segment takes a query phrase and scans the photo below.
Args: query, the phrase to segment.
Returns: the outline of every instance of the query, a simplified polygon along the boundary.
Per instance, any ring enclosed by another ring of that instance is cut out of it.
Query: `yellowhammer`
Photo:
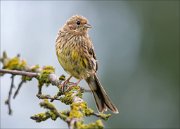
[[[101,85],[96,73],[98,68],[98,66],[92,42],[89,37],[88,33],[88,29],[92,27],[89,23],[88,25],[88,21],[85,17],[76,15],[71,17],[60,30],[58,34],[58,36],[56,40],[56,52],[59,62],[64,69],[70,76],[65,82],[65,83],[69,81],[71,77],[74,77],[80,80],[76,83],[77,84],[83,79],[85,79],[89,86],[94,96],[97,107],[100,112],[107,111],[107,107],[108,108],[113,112],[118,114],[118,110],[107,95],[104,89]]]

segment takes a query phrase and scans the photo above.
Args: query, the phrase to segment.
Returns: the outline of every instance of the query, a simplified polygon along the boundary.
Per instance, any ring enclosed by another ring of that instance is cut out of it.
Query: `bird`
[[[98,64],[96,57],[95,50],[94,52],[94,47],[88,33],[89,29],[93,27],[89,24],[88,19],[83,16],[79,15],[73,15],[73,16],[69,18],[59,31],[56,40],[56,54],[58,58],[58,60],[60,64],[63,68],[70,76],[64,83],[67,83],[73,77],[77,79],[78,79],[76,85],[82,80],[84,79],[86,81],[90,88],[93,94],[96,104],[98,111],[101,112],[107,111],[107,109],[111,110],[114,113],[119,113],[118,110],[111,100],[102,86],[97,76]]]

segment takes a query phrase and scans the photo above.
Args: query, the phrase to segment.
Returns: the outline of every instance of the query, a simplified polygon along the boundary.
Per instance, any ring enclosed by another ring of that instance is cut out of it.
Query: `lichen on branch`
[[[68,127],[71,129],[89,129],[93,128],[102,129],[104,126],[101,120],[108,120],[108,119],[111,115],[112,114],[96,113],[95,113],[93,109],[89,108],[87,103],[83,99],[83,95],[85,92],[89,92],[90,91],[78,86],[71,82],[67,83],[67,87],[65,89],[61,87],[64,80],[65,82],[65,76],[63,75],[59,76],[55,75],[55,68],[52,66],[44,66],[42,67],[38,65],[30,66],[28,65],[26,61],[20,58],[20,55],[15,56],[17,57],[9,58],[5,52],[3,52],[3,56],[0,59],[1,64],[2,62],[2,69],[0,69],[0,75],[2,76],[5,74],[11,74],[12,76],[11,80],[12,79],[10,88],[8,96],[8,100],[7,98],[6,103],[8,106],[9,114],[12,114],[11,103],[10,104],[11,97],[13,93],[14,81],[15,76],[19,75],[20,77],[21,75],[21,80],[15,92],[14,93],[14,98],[17,96],[23,84],[27,83],[28,81],[32,81],[33,77],[34,78],[38,81],[37,87],[38,85],[38,92],[36,96],[41,100],[42,100],[39,105],[47,111],[39,113],[38,113],[30,117],[31,119],[36,121],[37,122],[42,122],[48,120],[46,119],[56,120],[58,119],[62,120],[67,123]],[[47,95],[42,93],[42,90],[43,86],[53,86],[57,87],[57,93],[53,96]],[[60,102],[70,106],[70,109],[66,110],[58,110],[54,104],[53,101],[60,101]],[[84,121],[86,117],[90,117],[93,116],[97,117],[97,120],[91,123],[86,124]]]

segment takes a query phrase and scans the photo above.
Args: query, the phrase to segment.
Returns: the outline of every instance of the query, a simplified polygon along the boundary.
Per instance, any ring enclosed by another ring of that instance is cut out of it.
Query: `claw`
[[[71,89],[72,87],[76,86],[80,83],[81,79],[76,82],[77,83],[70,82],[70,84],[67,88],[67,90]]]
[[[65,80],[61,86],[62,93],[63,92],[65,92],[67,88],[68,84],[69,82],[70,84],[69,80],[73,77],[71,76],[66,80]]]
[[[74,86],[76,86],[80,83],[81,79],[76,82],[77,83],[69,82],[69,81],[72,76],[71,76],[65,81],[64,82],[61,86],[60,89],[61,87],[62,92],[68,91],[68,90]]]

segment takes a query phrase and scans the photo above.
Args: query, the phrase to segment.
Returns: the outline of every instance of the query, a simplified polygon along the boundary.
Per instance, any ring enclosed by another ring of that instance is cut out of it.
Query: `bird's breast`
[[[80,36],[71,36],[73,37],[66,38],[62,37],[56,45],[56,50],[58,58],[58,59],[60,63],[64,69],[66,71],[72,75],[77,78],[86,78],[84,77],[89,75],[90,69],[88,57],[86,40],[84,37]]]

